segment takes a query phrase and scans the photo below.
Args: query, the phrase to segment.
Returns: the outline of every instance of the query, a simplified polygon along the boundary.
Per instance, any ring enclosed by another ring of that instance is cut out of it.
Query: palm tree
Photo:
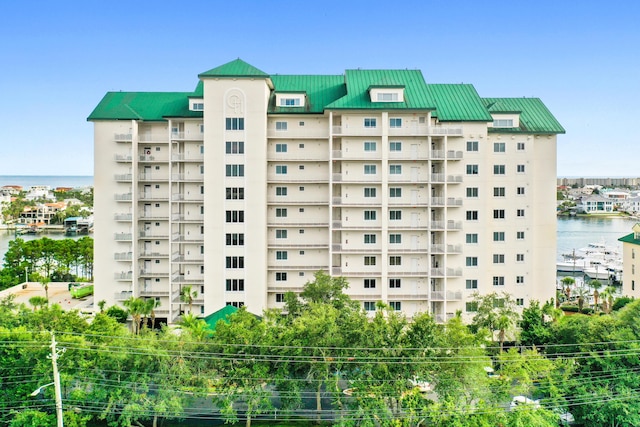
[[[569,276],[562,278],[561,282],[563,285],[563,290],[566,296],[567,300],[571,299],[570,298],[571,292],[571,288],[575,283],[575,279],[572,277],[567,277]]]
[[[616,290],[617,289],[613,286],[607,286],[600,296],[603,298],[603,309],[607,314],[611,313],[613,306],[614,298]]]
[[[595,310],[599,309],[598,308],[598,299],[600,295],[598,290],[602,288],[602,284],[599,280],[595,279],[589,282],[589,286],[594,290],[593,293],[594,300],[595,306]]]
[[[133,330],[134,334],[139,334],[142,318],[142,314],[144,310],[144,302],[141,298],[131,297],[122,304],[128,309],[129,313],[132,317],[133,321]]]
[[[181,290],[181,294],[180,296],[181,302],[187,303],[189,306],[189,313],[192,313],[192,305],[194,300],[198,295],[196,290],[192,290],[191,286],[186,285],[188,286],[184,286]]]
[[[30,298],[29,298],[28,302],[34,307],[34,311],[47,305],[48,300],[44,297],[40,296],[34,296]]]
[[[39,281],[43,287],[45,291],[45,296],[48,304],[49,297],[48,296],[48,285],[50,281],[50,280],[48,277],[42,276],[39,279]]]
[[[583,288],[585,287],[580,286],[579,288],[578,286],[578,304],[579,312],[583,312],[582,311],[584,304],[584,299],[588,294],[587,290]]]
[[[145,300],[145,314],[149,314],[151,322],[151,329],[153,329],[155,325],[155,320],[156,316],[155,309],[159,307],[161,304],[160,300],[156,300],[155,298],[150,298]]]

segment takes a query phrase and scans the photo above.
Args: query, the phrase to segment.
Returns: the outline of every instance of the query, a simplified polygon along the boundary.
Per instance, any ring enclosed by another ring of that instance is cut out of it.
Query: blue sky
[[[1,2],[3,23],[0,27],[0,115],[5,123],[0,142],[1,175],[91,175],[93,171],[93,126],[85,119],[107,91],[190,91],[197,85],[197,74],[239,57],[269,74],[340,74],[351,68],[421,69],[428,83],[472,83],[483,97],[540,97],[567,130],[558,141],[558,176],[640,176],[632,156],[640,110],[640,39],[640,1],[476,1],[399,1],[386,3],[369,1],[161,1],[63,1],[37,0]]]

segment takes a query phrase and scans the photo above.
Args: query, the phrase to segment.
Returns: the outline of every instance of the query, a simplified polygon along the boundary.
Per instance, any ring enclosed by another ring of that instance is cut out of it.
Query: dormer
[[[632,228],[632,230],[634,234],[634,239],[639,240],[640,240],[640,223],[636,223]]]
[[[368,89],[370,96],[370,102],[404,102],[404,93],[405,85],[387,85],[383,86],[377,85],[371,85]]]
[[[306,103],[306,92],[276,92],[276,107],[292,107],[294,108],[299,107],[305,107]]]
[[[493,123],[489,124],[489,127],[495,128],[519,128],[520,126],[519,119],[521,114],[517,113],[491,113],[493,119]]]
[[[204,102],[203,98],[199,98],[191,97],[189,99],[189,110],[192,111],[203,111],[204,109]]]

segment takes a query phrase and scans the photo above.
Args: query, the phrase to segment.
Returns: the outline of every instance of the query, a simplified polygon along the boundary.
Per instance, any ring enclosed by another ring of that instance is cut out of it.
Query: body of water
[[[27,189],[32,186],[41,185],[51,186],[51,188],[62,187],[70,187],[74,188],[92,186],[94,181],[93,176],[75,176],[35,175],[0,175],[0,186],[11,185],[19,185]]]
[[[570,253],[575,249],[585,248],[589,243],[604,243],[609,246],[617,247],[621,252],[622,246],[618,239],[632,232],[633,225],[639,221],[636,219],[621,217],[612,217],[608,218],[600,217],[559,217],[557,225],[557,249],[558,259],[561,259],[561,255]]]

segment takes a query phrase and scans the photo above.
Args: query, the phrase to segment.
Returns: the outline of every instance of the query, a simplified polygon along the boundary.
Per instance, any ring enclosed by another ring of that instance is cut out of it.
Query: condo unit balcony
[[[284,198],[277,196],[269,196],[267,203],[270,205],[277,205],[298,206],[302,206],[309,205],[307,206],[322,205],[327,205],[329,204],[328,200],[311,200],[300,200],[289,198]]]
[[[271,242],[271,240],[268,244],[268,248],[274,248],[281,249],[279,248],[296,249],[328,249],[329,245],[328,243],[309,243],[305,244],[301,243],[289,243]]]
[[[274,219],[272,218],[268,219],[267,225],[271,227],[280,227],[284,226],[289,227],[298,227],[302,228],[315,227],[328,227],[329,225],[327,218],[305,218],[305,222],[301,222],[300,219],[296,219],[278,218]]]
[[[132,157],[131,155],[123,154],[116,154],[114,155],[114,159],[116,162],[123,163],[131,163],[132,161]]]
[[[433,314],[433,317],[436,323],[441,324],[445,323],[454,317],[455,317],[455,313],[447,313],[446,315],[444,314]]]
[[[140,193],[139,200],[144,201],[168,201],[169,197],[167,193],[158,191],[156,192],[150,191]]]
[[[430,252],[435,254],[439,254],[452,253],[458,254],[462,252],[462,246],[460,245],[456,245],[446,244],[448,245],[440,244],[431,244],[430,248]]]
[[[444,150],[431,150],[431,160],[461,160],[463,157],[463,151],[458,151],[450,150],[445,152]]]
[[[114,135],[114,141],[117,142],[132,142],[132,134],[130,133],[117,133],[115,134]]]
[[[175,243],[203,243],[204,241],[204,235],[200,234],[192,235],[186,235],[182,233],[173,233],[171,237],[171,241]]]
[[[431,200],[431,205],[435,207],[441,206],[442,207],[446,206],[451,207],[455,207],[462,206],[462,199],[460,198],[454,198],[436,197],[432,197]]]
[[[347,126],[332,126],[332,135],[337,136],[379,136],[383,133],[381,127],[351,127]]]
[[[461,291],[430,291],[430,299],[437,301],[458,301],[462,300],[463,296]]]
[[[441,231],[448,230],[457,231],[462,229],[462,222],[458,221],[453,221],[451,220],[446,222],[437,220],[432,220],[429,227],[433,230],[443,230]]]
[[[128,272],[126,272],[114,273],[114,279],[117,281],[131,281],[133,277],[133,273],[130,271]]]
[[[428,150],[424,149],[418,149],[416,150],[390,151],[388,154],[388,158],[391,160],[428,160],[429,156]]]
[[[166,271],[165,272],[159,271],[155,271],[148,269],[140,269],[139,274],[140,277],[154,278],[157,277],[168,277],[170,272]]]
[[[183,254],[178,253],[174,253],[171,257],[171,261],[175,263],[192,264],[200,264],[204,263],[204,254],[196,255],[192,255],[186,256]]]
[[[157,182],[163,182],[168,181],[168,176],[167,174],[155,173],[140,173],[138,177],[139,182],[140,181]]]
[[[133,217],[134,216],[130,213],[117,213],[115,214],[114,215],[114,220],[117,221],[129,222],[132,221]]]
[[[293,150],[285,152],[274,152],[273,150],[268,152],[268,162],[311,162],[316,163],[329,161],[329,156],[325,148],[321,149],[311,150],[307,152],[300,150]]]
[[[372,175],[359,175],[361,176],[356,175],[350,176],[346,174],[340,173],[332,173],[332,182],[351,183],[369,183],[371,184],[380,183],[382,178],[380,174]]]
[[[269,127],[267,130],[267,138],[294,139],[325,139],[329,138],[329,133],[327,127],[300,127],[296,128],[294,127],[283,130],[276,129],[275,127]]]
[[[171,132],[171,138],[172,140],[181,141],[202,141],[204,138],[204,134],[200,132]]]
[[[335,230],[376,230],[380,229],[381,225],[380,221],[369,221],[365,222],[347,221],[337,220],[332,222],[332,228]]]
[[[114,293],[114,300],[120,302],[125,301],[129,299],[133,296],[133,292],[131,291],[123,291],[119,292]]]
[[[389,184],[398,183],[411,183],[415,184],[420,183],[428,183],[428,174],[414,173],[412,174],[389,175],[388,180]]]
[[[434,126],[429,126],[428,135],[433,136],[447,136],[445,135],[454,136],[463,136],[463,126],[446,126],[436,125]]]
[[[143,212],[139,215],[138,219],[141,220],[168,220],[168,213],[164,212],[156,211],[151,211]]]
[[[147,287],[148,288],[143,287],[140,291],[140,296],[143,297],[161,297],[165,296],[165,297],[169,296],[169,291],[168,289],[164,289],[164,290],[159,288]],[[159,314],[157,308],[155,311],[156,316]]]
[[[332,150],[332,158],[338,160],[348,160],[352,161],[363,160],[381,160],[382,156],[381,152],[377,151],[364,151],[354,150],[350,152],[345,151],[341,150]]]
[[[175,202],[194,203],[202,203],[204,200],[204,194],[189,194],[173,193],[171,196],[171,201]]]
[[[156,155],[152,155],[144,154],[143,155],[139,155],[138,158],[139,162],[146,163],[151,163],[168,162],[168,157],[165,153],[165,155],[160,154]]]
[[[132,233],[115,233],[114,236],[114,240],[117,241],[132,241]]]
[[[171,280],[173,283],[196,284],[203,284],[204,282],[204,276],[194,276],[196,275],[186,277],[185,274],[181,273],[173,273],[171,276]]]
[[[115,174],[114,176],[114,180],[118,182],[131,182],[132,180],[132,174],[128,173],[130,174]]]
[[[457,269],[447,268],[447,269],[435,267],[431,267],[429,273],[431,276],[436,277],[461,277],[462,275],[462,270],[461,268]]]
[[[204,215],[200,214],[185,214],[175,213],[171,215],[171,220],[175,222],[194,223],[202,223],[204,220]]]
[[[166,143],[168,142],[166,133],[148,133],[144,132],[144,133],[139,134],[138,139],[141,142],[147,142]]]
[[[389,253],[399,254],[406,253],[427,253],[430,251],[426,245],[419,245],[411,247],[412,246],[404,246],[396,247],[399,245],[390,245],[388,249]]]
[[[173,181],[190,182],[203,182],[204,178],[204,174],[190,174],[181,173],[177,174],[172,174],[171,176],[171,180]]]
[[[429,205],[428,200],[414,199],[399,199],[399,200],[394,198],[389,200],[388,205],[391,207],[400,207],[404,206],[419,207],[425,207]]]
[[[285,269],[289,271],[293,270],[304,271],[316,271],[320,270],[325,271],[328,269],[327,265],[295,265],[284,262],[284,263],[273,264],[269,264],[267,268],[269,270],[281,270]]]
[[[132,193],[117,193],[115,194],[114,195],[114,200],[120,202],[128,202],[132,201]]]
[[[426,293],[404,294],[400,293],[394,293],[390,290],[387,296],[388,299],[408,301],[426,301],[429,299],[429,295]]]
[[[368,248],[352,246],[348,246],[340,244],[332,244],[331,246],[333,253],[340,254],[340,253],[347,254],[351,253],[356,254],[360,253],[375,254],[381,254],[381,247],[379,246]]]
[[[168,239],[168,232],[147,230],[145,231],[140,231],[139,233],[139,237],[141,238],[162,239]]]
[[[195,162],[202,163],[204,160],[204,156],[203,154],[191,153],[173,153],[171,156],[171,160],[175,162]]]
[[[367,199],[354,197],[350,199],[345,197],[346,198],[340,197],[332,197],[332,205],[337,206],[342,206],[346,207],[351,206],[377,206],[381,205],[381,200],[372,198]]]
[[[156,258],[154,259],[163,258],[168,258],[169,256],[168,251],[166,251],[162,252],[157,250],[156,251],[143,249],[139,252],[138,257],[141,258]]]
[[[132,252],[116,252],[118,253],[114,253],[114,260],[119,261],[132,261],[133,255],[132,257]]]

